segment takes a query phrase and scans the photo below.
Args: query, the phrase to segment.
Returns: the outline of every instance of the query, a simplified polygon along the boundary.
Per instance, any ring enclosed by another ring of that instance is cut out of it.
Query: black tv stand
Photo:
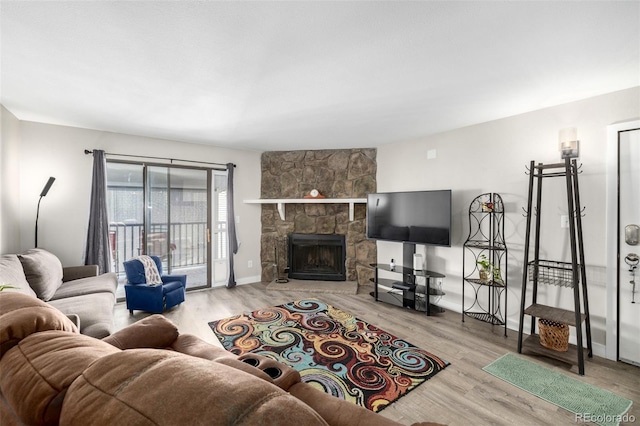
[[[375,268],[375,276],[371,280],[374,284],[374,291],[372,296],[378,301],[425,312],[428,316],[438,313],[444,312],[444,309],[431,302],[430,297],[445,295],[442,291],[432,285],[432,279],[445,278],[445,275],[434,271],[413,269],[413,257],[416,245],[412,243],[403,243],[403,258],[402,265],[395,265],[375,263],[370,265]],[[402,280],[382,278],[378,277],[380,270],[401,274]],[[416,284],[416,277],[425,277],[425,284]]]
[[[406,265],[408,267],[413,267],[413,257],[416,252],[416,245],[417,244],[404,242],[403,245],[403,258],[402,265]]]
[[[382,264],[376,263],[371,265],[375,270],[375,276],[371,280],[374,284],[374,289],[373,296],[375,300],[391,304],[396,306],[403,307],[425,312],[429,316],[438,313],[444,312],[444,309],[430,302],[430,297],[444,295],[444,293],[432,285],[432,279],[445,278],[445,275],[429,270],[418,271],[405,267],[397,265],[393,268],[388,264]],[[397,280],[378,277],[380,270],[401,274],[404,278],[402,283]],[[425,277],[426,281],[425,285],[415,283],[415,277]]]

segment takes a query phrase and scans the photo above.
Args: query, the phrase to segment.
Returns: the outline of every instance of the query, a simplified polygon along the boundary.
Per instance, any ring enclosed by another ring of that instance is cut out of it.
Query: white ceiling
[[[431,134],[640,85],[640,1],[520,1],[301,1],[275,2],[225,1],[0,1],[1,22],[1,103],[20,119],[258,151],[369,147],[423,137]]]

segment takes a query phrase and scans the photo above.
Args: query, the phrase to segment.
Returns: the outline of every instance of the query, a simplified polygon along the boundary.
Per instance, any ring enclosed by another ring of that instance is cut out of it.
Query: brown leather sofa
[[[0,297],[0,420],[1,426],[20,425],[257,425],[319,425],[370,426],[399,424],[368,410],[326,394],[300,381],[300,376],[295,370],[265,357],[249,354],[239,357],[191,335],[179,334],[175,325],[160,315],[150,316],[101,340],[80,334],[73,322],[52,306],[32,297],[17,293],[1,292]]]

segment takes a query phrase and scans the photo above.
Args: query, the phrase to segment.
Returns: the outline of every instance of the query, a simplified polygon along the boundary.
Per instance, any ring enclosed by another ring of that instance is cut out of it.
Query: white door
[[[619,253],[618,291],[619,337],[618,357],[622,361],[640,366],[640,266],[637,261],[640,254],[640,244],[635,230],[640,226],[640,129],[637,129],[619,133]],[[633,292],[634,288],[633,281],[635,281],[635,295]]]

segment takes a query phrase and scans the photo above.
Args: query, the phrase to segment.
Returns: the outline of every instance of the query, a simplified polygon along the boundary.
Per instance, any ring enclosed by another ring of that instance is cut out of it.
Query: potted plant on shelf
[[[500,268],[492,263],[486,256],[487,255],[482,254],[476,262],[479,266],[479,273],[480,281],[487,284],[490,280],[490,275],[494,282],[501,282]]]

